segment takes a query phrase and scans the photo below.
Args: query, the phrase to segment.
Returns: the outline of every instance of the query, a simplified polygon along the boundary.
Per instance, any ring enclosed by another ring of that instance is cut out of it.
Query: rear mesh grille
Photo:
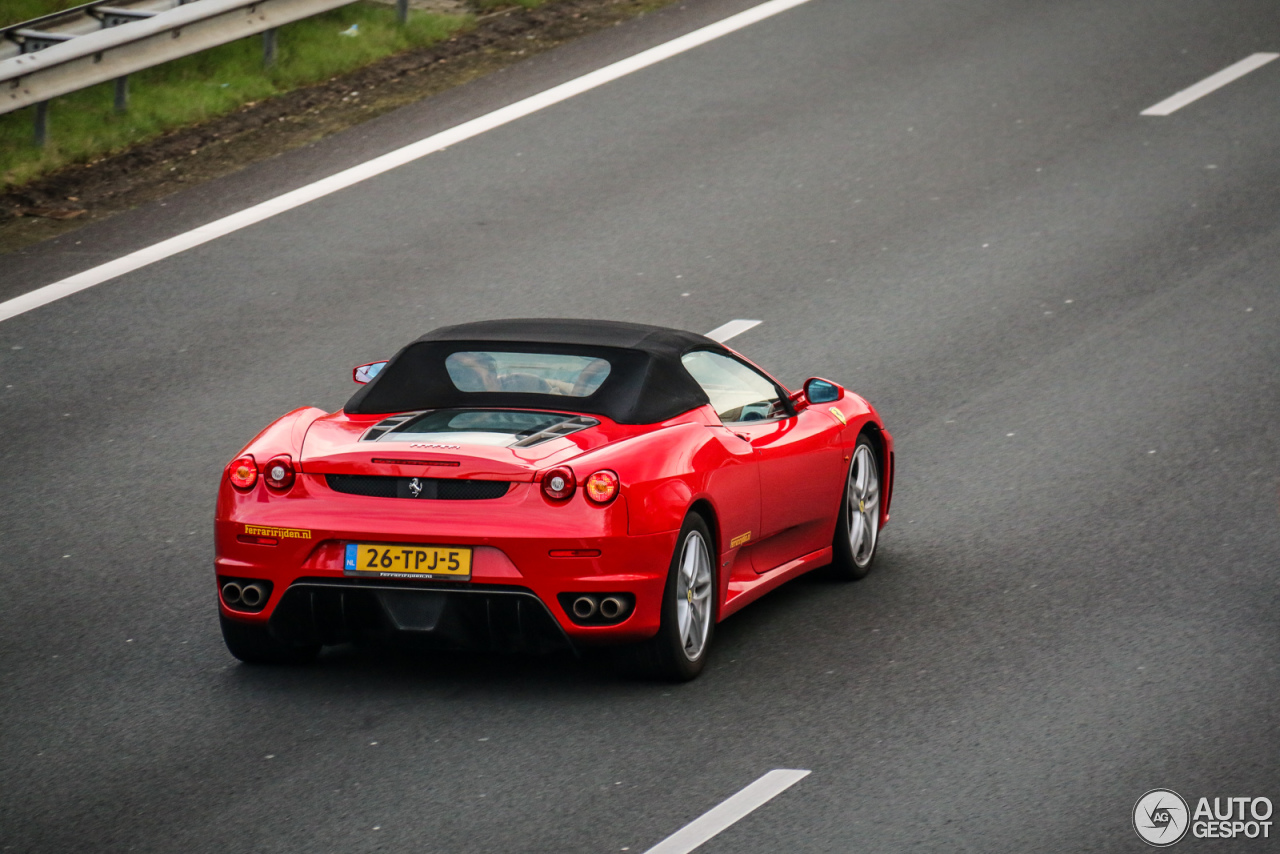
[[[329,487],[338,492],[372,497],[395,498],[411,498],[454,500],[475,500],[499,498],[508,492],[511,483],[504,481],[494,481],[355,475],[328,474],[324,476]],[[415,480],[417,485],[417,495],[411,485]]]
[[[397,497],[397,483],[401,478],[381,476],[335,475],[330,474],[325,476],[328,486],[337,492],[375,497],[392,498]]]

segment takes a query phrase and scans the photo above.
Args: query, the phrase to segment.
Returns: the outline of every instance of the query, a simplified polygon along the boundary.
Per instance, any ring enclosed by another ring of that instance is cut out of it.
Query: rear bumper
[[[559,506],[548,504],[533,485],[517,484],[506,498],[493,501],[418,501],[328,495],[311,482],[285,500],[255,501],[253,493],[222,496],[214,532],[220,608],[226,617],[246,622],[267,623],[282,638],[327,644],[347,642],[366,634],[399,634],[449,648],[513,649],[635,641],[653,636],[659,628],[661,599],[678,531],[635,536],[627,534],[627,510],[623,497],[605,508],[590,506],[580,495]],[[467,581],[375,578],[344,573],[345,546],[352,542],[468,547],[472,550],[472,575]],[[570,612],[571,594],[623,594],[635,605],[625,617],[607,624],[576,620]],[[271,588],[266,603],[255,611],[229,606],[220,594],[224,581],[264,581]],[[245,542],[246,535],[268,529],[281,531],[273,546]],[[587,554],[564,558],[551,553],[570,551]]]

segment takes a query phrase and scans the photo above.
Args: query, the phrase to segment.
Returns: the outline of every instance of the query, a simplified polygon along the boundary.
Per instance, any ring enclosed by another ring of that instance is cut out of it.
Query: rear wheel
[[[706,522],[697,513],[690,513],[682,527],[670,565],[663,595],[660,629],[655,637],[641,646],[639,652],[642,665],[653,676],[671,681],[687,681],[696,677],[704,667],[714,633],[715,609],[715,577],[712,538]]]
[[[298,665],[308,663],[317,657],[321,645],[291,643],[277,639],[270,631],[267,625],[237,621],[220,614],[221,628],[225,644],[233,656],[245,663],[256,664]]]
[[[833,542],[832,572],[838,577],[850,580],[862,579],[870,570],[877,546],[880,515],[880,487],[879,468],[875,451],[866,436],[860,436],[853,452]]]

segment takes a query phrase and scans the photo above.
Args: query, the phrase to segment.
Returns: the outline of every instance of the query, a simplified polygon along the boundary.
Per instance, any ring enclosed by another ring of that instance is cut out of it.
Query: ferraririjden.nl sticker
[[[301,539],[308,540],[312,538],[311,530],[248,525],[244,525],[244,534],[253,536],[270,537],[278,539]]]

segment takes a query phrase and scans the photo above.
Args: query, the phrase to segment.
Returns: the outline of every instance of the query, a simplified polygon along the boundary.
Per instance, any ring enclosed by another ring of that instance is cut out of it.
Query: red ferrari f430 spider
[[[219,486],[215,528],[217,585],[222,632],[231,654],[248,663],[296,663],[311,660],[323,645],[411,636],[440,648],[527,649],[626,643],[654,673],[677,681],[696,677],[707,661],[716,623],[787,580],[823,565],[848,580],[867,574],[889,512],[895,462],[892,437],[868,402],[831,381],[813,377],[794,393],[745,357],[707,337],[671,329],[620,322],[539,319],[490,321],[440,328],[405,346],[393,358],[354,369],[358,392],[336,413],[302,407],[271,423],[227,465]]]

